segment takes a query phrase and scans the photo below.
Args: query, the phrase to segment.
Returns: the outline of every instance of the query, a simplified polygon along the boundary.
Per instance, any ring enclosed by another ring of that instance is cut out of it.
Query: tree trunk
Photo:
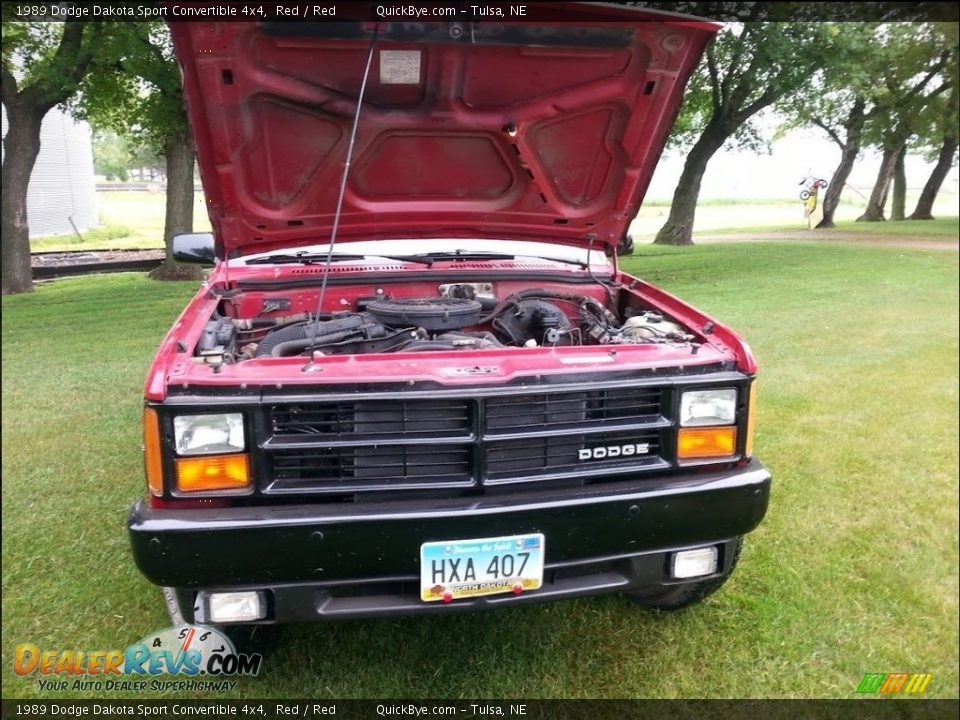
[[[654,243],[664,245],[693,245],[692,230],[695,218],[695,213],[703,176],[709,161],[726,140],[727,134],[719,123],[711,122],[687,155],[683,170],[674,193],[669,215],[666,222],[656,235]]]
[[[194,159],[193,148],[189,135],[177,135],[169,139],[165,147],[166,173],[167,180],[164,237],[166,255],[163,265],[150,273],[150,278],[164,280],[180,280],[199,279],[202,275],[201,269],[194,265],[178,263],[173,258],[173,237],[178,234],[193,232],[194,186],[193,173]]]
[[[893,199],[891,211],[891,220],[901,220],[905,219],[906,184],[905,164],[906,146],[902,146],[896,157],[893,182]]]
[[[848,142],[842,149],[840,162],[833,174],[824,195],[822,208],[823,216],[815,228],[835,228],[834,217],[842,193],[859,153],[860,146],[859,139],[855,145]]]
[[[890,185],[895,172],[895,166],[900,145],[884,145],[882,160],[879,172],[865,211],[857,220],[857,222],[871,222],[882,221],[886,219],[884,214],[886,201]]]
[[[2,290],[3,295],[32,291],[33,290],[27,210],[27,195],[31,173],[40,149],[40,128],[45,113],[11,104],[7,109],[8,130],[3,142],[4,152],[0,181],[2,185],[2,207],[0,211],[0,247]]]
[[[862,143],[862,131],[866,120],[865,107],[865,101],[861,97],[857,97],[843,125],[845,132],[845,141],[841,142],[838,136],[831,134],[841,149],[841,160],[834,172],[824,195],[822,206],[823,215],[816,228],[835,228],[834,217],[844,188],[860,151]]]
[[[932,207],[938,193],[953,163],[953,157],[957,150],[958,140],[956,136],[945,136],[937,162],[928,179],[923,189],[915,209],[908,219],[915,220],[933,220]]]

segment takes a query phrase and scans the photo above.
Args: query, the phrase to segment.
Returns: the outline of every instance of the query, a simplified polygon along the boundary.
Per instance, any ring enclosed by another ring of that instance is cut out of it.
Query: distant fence
[[[114,191],[125,192],[166,192],[166,187],[165,183],[155,182],[117,182],[115,183],[97,183],[95,187],[97,192],[110,192]],[[197,181],[194,188],[195,192],[202,192],[201,183]]]

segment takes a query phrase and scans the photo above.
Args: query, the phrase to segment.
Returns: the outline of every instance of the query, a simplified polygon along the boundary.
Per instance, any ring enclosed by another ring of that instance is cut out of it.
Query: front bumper
[[[201,591],[254,589],[266,591],[269,622],[285,622],[347,616],[362,616],[469,609],[656,586],[669,583],[669,555],[677,549],[715,544],[721,547],[721,573],[729,567],[733,539],[754,530],[767,511],[771,474],[755,459],[745,466],[657,479],[645,477],[564,490],[536,491],[500,496],[368,503],[249,507],[208,510],[151,509],[141,501],[133,506],[128,523],[134,557],[140,570],[153,583],[174,588],[187,621],[205,621]],[[449,605],[419,602],[419,549],[423,542],[513,535],[536,532],[546,535],[544,588],[518,596],[503,595],[456,601]]]

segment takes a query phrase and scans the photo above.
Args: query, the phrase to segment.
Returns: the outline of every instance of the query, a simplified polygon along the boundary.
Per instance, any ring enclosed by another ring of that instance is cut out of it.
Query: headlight
[[[686,391],[681,395],[680,426],[699,426],[728,425],[734,423],[736,413],[737,391],[733,388],[715,389]]]
[[[240,413],[183,415],[174,417],[174,431],[176,452],[180,455],[201,455],[240,452],[245,449],[243,417]]]

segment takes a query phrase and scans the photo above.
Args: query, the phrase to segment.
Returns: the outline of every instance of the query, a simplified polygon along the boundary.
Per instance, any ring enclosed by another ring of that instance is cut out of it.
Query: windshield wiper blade
[[[430,258],[436,260],[508,260],[515,259],[515,255],[507,253],[503,253],[492,251],[481,251],[457,250],[455,251],[439,251],[423,253],[418,257]]]
[[[246,261],[246,265],[255,264],[283,264],[287,263],[310,264],[325,262],[327,257],[327,253],[315,253],[299,252],[297,253],[283,253],[255,258]],[[336,254],[331,257],[331,262],[363,260],[366,256],[362,255],[343,254]]]
[[[468,260],[473,261],[496,260],[517,260],[517,255],[505,253],[482,251],[437,251],[425,253],[406,255],[389,255],[376,253],[364,254],[333,254],[331,262],[357,261],[372,258],[380,258],[393,261],[419,263],[429,267],[438,261]],[[247,260],[245,264],[314,264],[326,262],[327,253],[295,252],[297,253],[282,253],[259,257]],[[584,269],[588,266],[584,261],[575,259],[537,256],[529,256],[538,259],[573,265]]]
[[[471,251],[459,250],[454,252],[441,251],[426,253],[415,257],[436,260],[511,260],[527,256],[489,251]],[[584,269],[588,266],[584,261],[568,258],[561,258],[532,255],[528,257],[566,264],[570,264]]]
[[[314,264],[326,262],[327,253],[317,253],[299,252],[297,253],[283,253],[260,257],[247,260],[245,264]],[[415,262],[431,266],[434,261],[431,257],[418,255],[401,256],[397,255],[367,254],[344,254],[338,253],[331,256],[331,262],[356,261],[374,258],[406,262]]]

